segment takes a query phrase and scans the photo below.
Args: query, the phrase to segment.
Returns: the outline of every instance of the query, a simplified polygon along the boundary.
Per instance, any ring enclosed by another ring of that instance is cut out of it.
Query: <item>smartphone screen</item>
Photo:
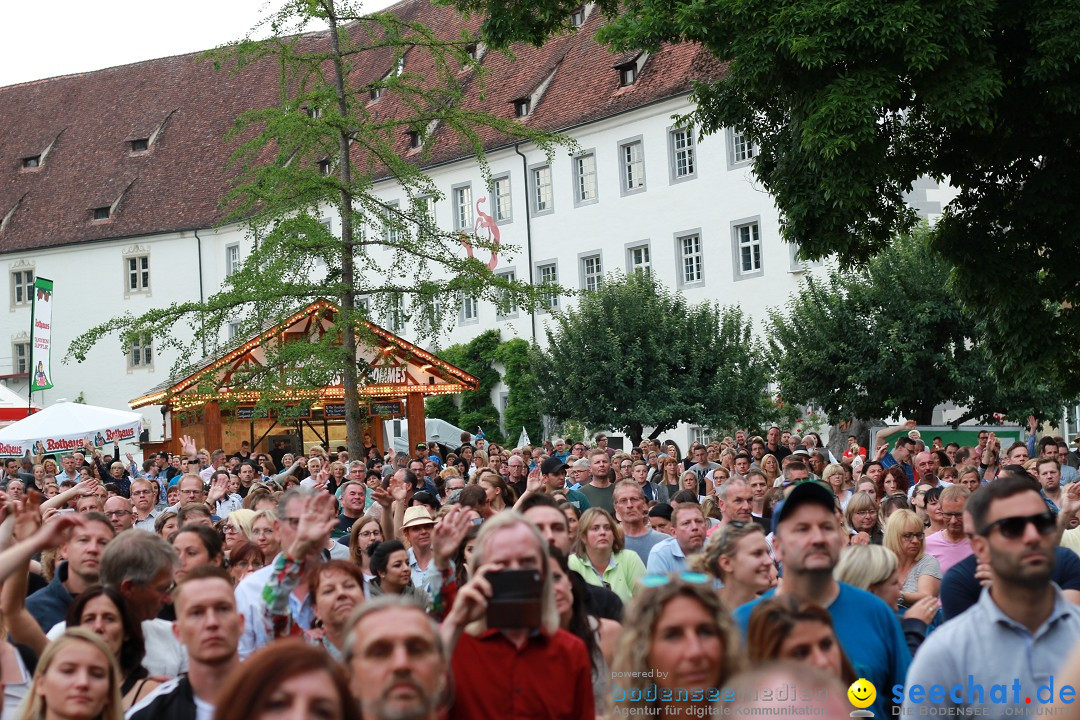
[[[487,578],[492,587],[492,595],[488,603],[487,616],[487,624],[489,628],[539,628],[541,623],[541,605],[542,579],[539,570],[504,570],[488,574]]]

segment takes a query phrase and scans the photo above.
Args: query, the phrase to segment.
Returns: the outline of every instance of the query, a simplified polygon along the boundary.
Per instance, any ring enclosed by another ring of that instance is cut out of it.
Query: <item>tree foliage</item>
[[[904,198],[921,177],[947,182],[958,191],[932,237],[932,244],[951,265],[949,280],[996,359],[990,370],[997,381],[1060,379],[1071,395],[1080,390],[1080,371],[1075,340],[1080,333],[1080,265],[1074,257],[1078,241],[1073,214],[1080,201],[1080,5],[1073,0],[970,0],[954,3],[920,0],[878,3],[811,0],[599,0],[610,21],[598,33],[617,50],[655,48],[666,42],[699,42],[726,65],[715,81],[696,85],[690,121],[706,133],[737,127],[760,147],[753,170],[780,208],[784,240],[798,244],[804,257],[816,259],[835,253],[844,265],[860,264],[887,248],[896,234],[911,231],[918,219]],[[564,30],[576,0],[453,0],[461,8],[489,14],[483,29],[496,47],[518,40],[535,43]]]
[[[360,321],[394,316],[409,322],[417,339],[434,338],[453,323],[462,294],[532,309],[542,293],[527,282],[496,277],[484,262],[464,256],[461,233],[442,230],[432,222],[427,207],[443,195],[422,169],[437,137],[478,157],[483,173],[488,174],[479,130],[490,127],[507,138],[529,140],[551,153],[562,138],[469,107],[463,100],[467,83],[478,82],[482,69],[467,51],[470,37],[448,36],[392,13],[361,14],[359,5],[343,0],[288,0],[256,29],[270,33],[267,40],[244,39],[210,55],[216,66],[239,74],[271,62],[278,70],[280,101],[242,114],[224,142],[232,148],[233,188],[222,201],[230,222],[242,222],[255,242],[242,267],[205,301],[177,303],[136,316],[127,313],[91,329],[72,344],[68,356],[81,361],[103,338],[119,332],[123,349],[142,336],[153,336],[157,353],[170,348],[180,352],[175,374],[197,362],[191,349],[201,347],[205,355],[221,352],[224,324],[239,321],[241,336],[252,336],[318,298],[327,297],[339,306],[331,331],[306,343],[268,342],[265,367],[246,369],[237,382],[262,392],[263,404],[273,403],[284,388],[314,390],[336,380],[344,386],[350,453],[360,456],[362,412],[358,402]],[[382,79],[364,85],[351,82],[356,67],[392,50]],[[376,182],[396,181],[408,200],[399,207],[377,197]],[[400,149],[406,129],[419,134],[422,150],[406,158]],[[328,212],[340,219],[340,232],[335,234],[319,220]],[[370,106],[371,92],[382,92],[384,112]],[[329,26],[328,33],[302,34],[316,21]],[[491,414],[477,410],[467,422],[491,422]],[[470,237],[474,247],[491,249],[491,242]],[[172,332],[178,324],[191,330]]]
[[[768,373],[760,348],[740,310],[704,303],[691,306],[683,295],[669,291],[650,274],[633,273],[625,277],[609,277],[598,291],[584,294],[576,308],[555,315],[547,333],[547,350],[533,350],[533,363],[543,413],[558,421],[576,419],[593,428],[623,429],[637,445],[648,427],[653,438],[685,421],[716,427],[726,425],[757,426],[769,412]]]
[[[1059,416],[1063,398],[1060,387],[1044,382],[1034,385],[1018,378],[1011,383],[995,380],[990,371],[995,361],[949,284],[950,264],[930,245],[929,231],[923,226],[916,233],[900,237],[864,267],[856,270],[833,269],[825,280],[807,279],[783,311],[771,311],[767,353],[783,398],[801,403],[818,403],[831,417],[844,419],[886,417],[900,413],[923,424],[930,424],[935,405],[950,402],[968,409],[963,419],[997,422],[996,413],[1021,422],[1031,414],[1052,420]]]

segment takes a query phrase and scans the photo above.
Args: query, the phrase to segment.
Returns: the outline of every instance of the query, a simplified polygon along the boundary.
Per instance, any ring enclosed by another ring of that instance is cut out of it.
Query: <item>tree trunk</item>
[[[643,426],[640,422],[632,421],[627,424],[627,434],[630,438],[633,444],[632,447],[636,447],[640,446],[642,440]]]
[[[346,128],[342,127],[338,134],[339,147],[340,205],[341,234],[342,246],[341,277],[342,291],[338,299],[344,319],[342,345],[343,366],[342,371],[348,452],[350,458],[359,459],[364,458],[362,420],[358,390],[358,367],[357,326],[355,311],[353,211],[351,193],[351,170],[349,138]],[[338,32],[338,20],[333,0],[324,0],[324,7],[327,12],[333,56],[335,90],[339,113],[342,118],[348,117],[347,99],[344,86],[345,76]]]

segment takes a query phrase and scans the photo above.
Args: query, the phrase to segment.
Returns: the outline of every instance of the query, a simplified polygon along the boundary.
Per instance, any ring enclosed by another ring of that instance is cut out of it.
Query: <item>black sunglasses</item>
[[[1019,516],[1002,518],[987,525],[979,534],[986,537],[997,527],[1000,531],[1002,536],[1007,539],[1018,539],[1023,535],[1029,523],[1034,525],[1039,534],[1046,535],[1057,529],[1056,517],[1049,511],[1029,516]]]

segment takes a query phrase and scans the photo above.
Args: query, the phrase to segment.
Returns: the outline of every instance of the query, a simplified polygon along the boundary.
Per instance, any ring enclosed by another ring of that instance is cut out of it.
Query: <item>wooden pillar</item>
[[[169,407],[170,419],[171,436],[166,443],[167,450],[172,453],[179,453],[181,449],[180,440],[182,433],[178,410],[173,407]]]
[[[371,437],[372,444],[379,450],[380,454],[384,454],[387,449],[383,424],[383,418],[380,416],[369,416],[366,427],[366,430]]]
[[[408,423],[408,454],[412,456],[415,445],[421,442],[426,442],[426,417],[424,403],[424,394],[418,393],[408,393],[406,400],[406,416]]]
[[[223,448],[223,441],[220,406],[217,401],[210,401],[205,405],[203,415],[204,437],[205,447],[211,452],[217,449]]]

